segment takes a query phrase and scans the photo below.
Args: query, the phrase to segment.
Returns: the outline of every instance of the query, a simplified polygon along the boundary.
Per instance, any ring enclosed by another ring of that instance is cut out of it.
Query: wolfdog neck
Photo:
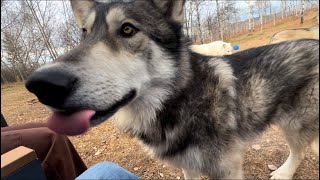
[[[212,138],[219,137],[222,142],[218,142],[213,146],[222,145],[226,145],[222,141],[227,141],[234,131],[237,125],[234,114],[235,100],[234,79],[231,67],[221,58],[211,58],[202,56],[188,51],[188,55],[187,64],[190,66],[185,65],[179,68],[177,79],[174,85],[174,89],[171,95],[163,104],[161,110],[157,111],[156,119],[148,129],[135,134],[140,140],[149,147],[157,147],[153,155],[164,157],[169,156],[173,156],[191,146],[196,145],[198,140],[202,138]],[[179,81],[182,75],[189,75],[181,81]]]

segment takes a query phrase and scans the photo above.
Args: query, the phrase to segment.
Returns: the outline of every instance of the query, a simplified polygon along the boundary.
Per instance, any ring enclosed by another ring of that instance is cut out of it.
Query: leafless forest
[[[30,73],[43,64],[51,61],[55,59],[60,55],[76,46],[80,40],[80,32],[76,25],[72,14],[70,5],[68,1],[34,0],[1,0],[1,84],[5,83],[19,81],[24,81]],[[295,16],[301,18],[301,24],[304,20],[304,12],[319,7],[319,0],[283,0],[279,1],[265,0],[250,0],[242,1],[220,0],[187,0],[186,4],[184,33],[191,38],[193,42],[199,44],[217,40],[227,41],[235,36],[253,31],[263,31],[266,24],[271,23],[274,25],[289,17]]]

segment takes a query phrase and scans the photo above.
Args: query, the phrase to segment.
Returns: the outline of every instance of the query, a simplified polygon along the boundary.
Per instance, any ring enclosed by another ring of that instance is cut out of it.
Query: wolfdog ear
[[[90,12],[94,6],[95,5],[95,1],[93,0],[70,0],[72,9],[77,23],[80,28],[82,27],[85,20],[88,16]]]
[[[185,0],[152,0],[155,5],[170,19],[174,21],[179,23],[183,23],[184,17],[184,13],[183,13],[184,8]]]

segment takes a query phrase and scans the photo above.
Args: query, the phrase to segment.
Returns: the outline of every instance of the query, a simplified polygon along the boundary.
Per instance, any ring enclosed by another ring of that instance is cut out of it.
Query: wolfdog
[[[303,39],[319,39],[319,27],[311,27],[309,28],[305,28],[289,29],[283,30],[274,34],[270,39],[270,44],[278,43],[284,41],[294,40]]]
[[[303,157],[306,147],[314,142],[318,154],[319,122],[319,40],[301,40],[264,46],[221,57],[204,56],[190,51],[188,39],[182,34],[184,0],[148,0],[99,2],[79,0],[72,0],[71,5],[78,24],[82,31],[82,41],[79,46],[62,56],[52,63],[39,68],[31,75],[26,83],[27,89],[38,97],[39,101],[51,108],[53,112],[48,121],[48,126],[56,132],[69,135],[78,135],[99,124],[112,116],[112,120],[122,129],[139,139],[155,157],[182,169],[186,179],[207,176],[211,179],[243,179],[242,165],[244,148],[247,142],[258,136],[271,124],[277,124],[282,129],[290,147],[290,154],[286,162],[278,169],[272,173],[272,179],[291,179]]]

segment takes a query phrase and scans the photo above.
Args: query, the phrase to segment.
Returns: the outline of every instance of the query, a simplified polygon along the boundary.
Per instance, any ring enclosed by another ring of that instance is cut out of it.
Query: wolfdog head
[[[97,125],[116,113],[115,121],[123,128],[138,131],[148,126],[162,107],[162,103],[173,94],[173,88],[184,86],[188,73],[189,65],[187,49],[181,32],[183,19],[183,10],[184,0],[160,0],[112,1],[104,3],[86,0],[71,0],[72,9],[78,25],[82,32],[82,40],[79,46],[62,56],[52,63],[41,67],[32,74],[26,84],[27,89],[38,97],[39,101],[48,106],[54,112],[48,121],[49,127],[59,133],[71,135],[75,135],[83,133],[91,126]]]

